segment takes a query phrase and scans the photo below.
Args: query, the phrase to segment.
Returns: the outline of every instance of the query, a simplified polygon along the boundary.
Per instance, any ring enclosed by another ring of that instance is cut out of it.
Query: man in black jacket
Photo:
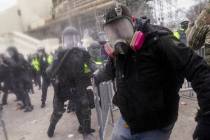
[[[169,30],[162,27],[157,27],[146,22],[139,24],[141,32],[134,33],[134,25],[128,10],[126,7],[119,5],[110,9],[105,17],[105,21],[104,30],[108,36],[110,44],[106,44],[106,49],[110,56],[109,60],[104,68],[95,73],[94,79],[97,84],[103,81],[107,81],[112,79],[116,79],[117,91],[113,99],[114,104],[118,106],[122,115],[113,132],[113,140],[168,140],[170,136],[173,127],[177,119],[178,114],[179,96],[179,92],[185,78],[192,83],[193,88],[197,94],[198,101],[200,108],[197,119],[198,124],[193,137],[199,140],[210,140],[210,69],[206,62],[201,57],[197,55],[189,48],[177,40]]]

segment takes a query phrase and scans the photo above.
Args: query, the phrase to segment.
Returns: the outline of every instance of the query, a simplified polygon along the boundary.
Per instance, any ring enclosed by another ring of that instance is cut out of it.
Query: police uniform
[[[178,40],[186,45],[187,45],[187,38],[186,31],[188,27],[189,21],[184,21],[180,23],[180,27],[181,26],[179,30],[178,28],[178,30],[174,32],[174,35]]]
[[[78,119],[80,125],[78,130],[80,133],[87,134],[94,132],[91,128],[91,111],[87,88],[90,84],[90,75],[89,73],[93,71],[92,66],[88,52],[83,49],[76,47],[64,49],[59,49],[56,53],[53,63],[47,70],[48,75],[50,75],[53,80],[53,84],[55,95],[54,93],[53,106],[53,112],[51,116],[49,129],[48,130],[48,136],[52,138],[57,123],[62,116],[65,111],[64,106],[64,102],[70,100],[74,102],[76,115]],[[70,28],[68,30],[71,34],[77,34],[75,29]],[[72,43],[72,41],[69,42]]]
[[[180,29],[174,32],[174,36],[179,40],[186,45],[187,45],[187,39],[186,34],[184,29]]]
[[[12,87],[12,91],[16,94],[17,98],[23,102],[23,108],[25,108],[25,112],[28,112],[33,110],[33,106],[32,106],[30,98],[28,93],[30,88],[31,81],[30,80],[29,69],[29,65],[25,59],[24,59],[23,55],[19,54],[15,47],[10,47],[6,50],[12,54],[11,57],[6,60],[5,60],[7,65],[9,66],[10,82]]]
[[[49,59],[49,55],[47,55],[44,49],[40,49],[42,50],[38,50],[39,57],[40,69],[41,74],[43,82],[42,80],[42,95],[41,99],[42,105],[41,103],[41,108],[45,107],[45,104],[47,96],[47,91],[50,84],[50,78],[47,76],[46,71],[47,67],[51,64],[49,63],[52,63],[52,59],[53,59],[51,55]]]
[[[32,59],[31,63],[33,70],[32,70],[34,82],[35,82],[35,85],[38,85],[39,89],[41,89],[41,80],[40,69],[41,65],[40,67],[40,62],[38,58],[38,56],[34,56]]]

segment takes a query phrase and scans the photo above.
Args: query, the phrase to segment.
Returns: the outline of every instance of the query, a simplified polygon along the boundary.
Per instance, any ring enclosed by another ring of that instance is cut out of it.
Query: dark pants
[[[28,91],[24,85],[24,83],[20,82],[19,83],[15,83],[13,90],[13,91],[17,97],[18,100],[22,101],[22,102],[25,107],[32,106],[31,103],[30,97],[29,96]]]
[[[50,121],[50,125],[53,125],[55,127],[57,123],[60,119],[65,111],[64,106],[64,104],[65,100],[57,97],[57,95],[55,95],[53,99],[53,113],[52,113]]]
[[[76,81],[76,85],[77,85],[73,93],[72,90],[68,88],[60,88],[64,85],[60,83],[57,84],[61,86],[54,86],[55,91],[53,103],[53,112],[51,116],[50,125],[50,126],[54,128],[64,112],[64,102],[70,99],[74,102],[75,106],[75,110],[78,121],[80,125],[80,128],[84,133],[89,131],[91,128],[91,110],[89,102],[88,97],[86,86],[86,82],[85,81],[81,79],[82,80],[78,79],[80,80]],[[63,97],[59,97],[64,94],[62,93],[69,94],[69,96]],[[64,89],[66,90],[63,90]]]
[[[34,93],[33,82],[31,78],[28,84],[28,92],[31,92],[33,94]]]
[[[2,100],[2,104],[5,105],[7,104],[8,95],[8,91],[4,91],[3,93]]]
[[[8,94],[9,94],[9,90],[13,91],[13,88],[11,87],[13,87],[11,83],[7,83],[7,80],[4,84],[4,86],[1,90],[3,95],[2,98],[2,104],[5,105],[7,104]],[[17,96],[16,93],[14,93],[16,97],[16,100],[21,100],[17,98],[19,97]]]
[[[31,106],[31,101],[29,95],[29,89],[30,81],[29,81],[25,78],[17,78],[12,80],[14,81],[8,84],[9,83],[6,83],[6,88],[2,91],[4,92],[3,95],[2,102],[3,104],[7,104],[7,100],[9,92],[7,91],[10,90],[16,95],[17,100],[21,101],[25,107],[31,107],[32,105]],[[8,85],[8,88],[7,86]]]
[[[50,86],[50,79],[48,77],[44,76],[41,78],[43,78],[42,89],[42,93],[41,102],[44,103],[46,102],[47,94],[48,87]]]
[[[37,71],[34,76],[34,81],[35,85],[39,87],[40,90],[41,88],[41,76]]]
[[[89,103],[87,97],[79,97],[81,98],[75,101],[74,99],[76,108],[76,114],[78,121],[80,125],[80,126],[84,132],[89,130],[91,127],[91,110],[89,106]]]
[[[9,93],[8,91],[3,91],[2,95],[3,93],[2,100],[2,104],[5,105],[7,104],[7,101]],[[21,99],[18,98],[20,97],[15,94],[17,93],[14,93],[16,97],[16,101],[20,101]]]

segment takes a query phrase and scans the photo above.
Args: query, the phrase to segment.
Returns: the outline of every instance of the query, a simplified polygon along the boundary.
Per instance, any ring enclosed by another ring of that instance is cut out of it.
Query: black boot
[[[23,110],[26,106],[25,105],[21,103],[17,103],[17,105],[16,105],[18,110]]]
[[[86,130],[85,130],[80,126],[79,125],[78,132],[81,134],[90,134],[95,132],[95,129],[90,128]]]
[[[79,126],[78,131],[79,133],[83,134],[83,130],[81,126]]]
[[[45,102],[42,102],[41,107],[42,108],[44,108],[46,106]]]
[[[82,129],[82,134],[90,134],[95,132],[95,129],[92,129],[91,126],[91,121],[89,118],[88,120],[84,120],[83,128],[82,126],[81,129],[82,127],[81,131]]]
[[[85,133],[86,134],[90,134],[95,132],[95,129],[89,128],[91,129],[86,130]]]
[[[50,125],[47,132],[48,137],[53,137],[56,125],[62,116],[62,114],[54,114],[54,112],[51,116],[50,121]]]
[[[49,138],[50,136],[50,138],[53,137],[55,128],[55,124],[53,124],[51,123],[49,127],[47,133]]]
[[[33,110],[33,106],[26,106],[24,112],[31,112]]]

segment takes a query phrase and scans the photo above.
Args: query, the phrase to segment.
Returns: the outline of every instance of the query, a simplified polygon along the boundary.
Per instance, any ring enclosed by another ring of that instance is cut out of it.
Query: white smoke
[[[91,34],[89,30],[87,28],[84,32],[84,35],[82,39],[82,46],[86,48],[87,50],[88,46],[89,48],[91,44],[95,42],[95,40],[89,35]]]

